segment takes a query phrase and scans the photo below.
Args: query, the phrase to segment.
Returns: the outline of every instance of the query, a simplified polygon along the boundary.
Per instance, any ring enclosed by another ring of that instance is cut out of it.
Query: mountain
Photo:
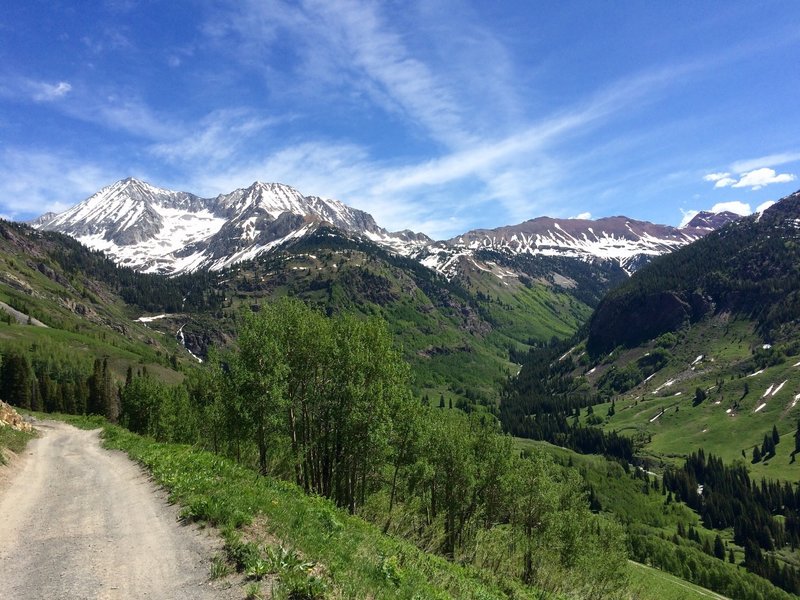
[[[450,278],[476,268],[499,275],[496,269],[477,258],[478,253],[488,250],[504,256],[562,257],[597,264],[615,264],[629,274],[654,257],[688,244],[729,221],[732,214],[699,213],[689,225],[680,229],[618,216],[594,220],[538,218],[520,224],[488,230],[474,230],[446,241],[435,242],[425,235],[406,230],[392,233],[379,226],[371,215],[331,199],[303,195],[294,188],[281,184],[255,182],[249,187],[211,198],[202,198],[189,193],[166,190],[129,177],[111,185],[59,215],[45,215],[31,222],[32,227],[69,234],[93,249],[102,250],[120,264],[142,271],[173,275],[203,269],[218,270],[252,258],[310,234],[325,224],[351,235],[369,240],[399,255],[409,256]]]
[[[741,216],[735,213],[728,211],[715,212],[707,211],[700,211],[682,228],[693,229],[704,229],[709,231],[718,229],[730,222],[738,220]]]
[[[610,217],[594,220],[541,217],[515,225],[491,229],[478,229],[426,248],[416,255],[424,264],[449,273],[460,257],[469,256],[479,250],[492,250],[511,255],[558,256],[596,263],[601,262],[614,262],[628,273],[633,272],[654,257],[675,250],[704,236],[712,229],[723,225],[730,220],[725,216],[713,215],[715,219],[700,220],[681,229],[627,218],[623,216]]]
[[[303,237],[325,222],[348,233],[359,234],[402,255],[430,241],[427,237],[404,231],[393,235],[377,225],[370,215],[334,200],[305,196],[287,185],[256,182],[249,187],[208,199],[185,192],[167,190],[130,178],[112,184],[63,213],[38,219],[32,223],[34,227],[68,234],[91,248],[103,251],[120,264],[145,272],[175,274],[202,269],[219,270],[237,262],[252,258],[289,240]]]

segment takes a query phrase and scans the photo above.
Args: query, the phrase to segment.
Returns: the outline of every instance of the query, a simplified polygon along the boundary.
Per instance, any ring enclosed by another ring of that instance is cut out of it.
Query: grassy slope
[[[790,462],[800,410],[800,402],[793,401],[800,392],[800,367],[793,366],[800,361],[800,356],[788,357],[780,364],[766,367],[762,373],[753,375],[761,370],[753,355],[753,350],[759,351],[763,344],[747,320],[732,321],[717,318],[703,323],[684,332],[670,362],[650,380],[616,398],[616,415],[607,418],[609,403],[594,406],[595,414],[606,418],[602,427],[649,441],[643,445],[643,453],[661,461],[679,463],[681,457],[701,448],[722,458],[727,464],[741,459],[748,465],[753,477],[796,481],[800,475],[800,467]],[[770,433],[775,424],[783,442],[778,444],[776,457],[753,465],[751,459],[753,446],[762,443],[764,435]],[[615,362],[620,369],[652,349],[651,344],[623,353]],[[697,407],[692,405],[697,387],[707,391],[707,399]],[[605,363],[586,377],[595,382],[610,365]],[[773,390],[786,381],[776,394],[763,395],[772,385]],[[754,412],[764,402],[766,407]],[[718,380],[722,380],[722,388],[718,389]]]
[[[369,246],[335,239],[333,248],[311,241],[281,253],[265,257],[257,262],[238,265],[221,276],[229,305],[225,312],[230,316],[241,306],[252,306],[273,297],[285,295],[299,296],[327,311],[345,311],[384,317],[412,366],[418,395],[427,394],[435,401],[441,393],[446,399],[466,396],[466,389],[493,400],[499,385],[518,367],[508,360],[508,347],[522,347],[532,340],[540,341],[571,336],[588,316],[590,308],[561,289],[543,282],[532,282],[526,286],[514,277],[504,277],[475,268],[453,285],[424,268],[404,259],[390,258]]]
[[[727,549],[733,549],[737,562],[743,561],[744,551],[733,543],[733,532],[729,530],[719,532],[706,529],[695,512],[682,503],[676,502],[666,505],[662,493],[651,489],[644,493],[644,480],[635,476],[633,471],[626,473],[618,463],[597,455],[582,455],[568,449],[555,446],[550,443],[517,438],[516,443],[520,450],[536,448],[545,450],[559,462],[578,468],[587,483],[594,489],[603,511],[611,514],[630,529],[640,535],[673,537],[680,522],[687,531],[690,526],[696,529],[701,539],[713,542],[714,537],[719,533]],[[630,574],[632,591],[641,600],[653,600],[691,598],[722,598],[723,596],[657,569],[633,562]],[[701,548],[693,542],[683,539],[680,543],[687,547]],[[727,564],[728,569],[744,574],[744,568]]]
[[[319,563],[325,580],[342,598],[407,599],[419,598],[444,599],[449,598],[468,599],[537,598],[536,590],[523,588],[511,582],[497,580],[488,572],[465,568],[419,550],[407,542],[381,534],[377,528],[336,508],[329,502],[317,497],[308,497],[292,484],[255,476],[253,472],[221,457],[186,446],[159,444],[110,425],[105,432],[106,446],[123,450],[151,471],[155,479],[170,491],[172,500],[185,506],[184,515],[227,528],[247,526],[248,537],[260,545],[282,543],[301,553],[308,560]]]
[[[639,596],[640,600],[726,600],[726,597],[678,578],[665,572],[631,561],[631,587]]]
[[[11,346],[26,350],[36,346],[40,352],[69,353],[75,361],[86,363],[88,373],[95,358],[108,358],[113,372],[122,380],[128,365],[145,365],[149,371],[169,382],[179,381],[181,375],[168,367],[168,356],[177,352],[181,362],[191,363],[192,359],[179,346],[173,336],[154,330],[134,321],[140,313],[127,304],[101,281],[94,279],[90,273],[68,273],[48,254],[51,248],[58,248],[58,240],[40,238],[35,232],[14,230],[0,223],[0,231],[9,237],[0,236],[0,300],[44,322],[49,327],[39,327],[0,320],[0,349]],[[6,313],[0,309],[0,318]]]
[[[6,426],[0,426],[0,466],[7,464],[4,455],[4,450],[9,450],[18,455],[25,447],[28,441],[34,437],[34,434],[18,431]]]

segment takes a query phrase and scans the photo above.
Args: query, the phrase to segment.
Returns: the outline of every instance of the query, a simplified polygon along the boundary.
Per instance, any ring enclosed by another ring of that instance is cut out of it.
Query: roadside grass
[[[306,495],[294,485],[257,474],[225,458],[189,446],[157,443],[115,426],[106,426],[104,433],[106,447],[124,451],[150,471],[156,481],[170,491],[170,500],[182,505],[182,518],[206,522],[223,530],[229,559],[254,580],[276,570],[280,581],[277,596],[307,598],[438,599],[489,600],[507,598],[522,600],[542,597],[540,591],[493,575],[489,572],[459,565],[422,551],[409,543],[381,533],[378,528],[337,508],[327,500]],[[302,568],[286,567],[294,561],[300,561]]]
[[[0,465],[7,465],[7,460],[4,455],[4,449],[18,454],[25,448],[28,442],[35,437],[35,434],[16,430],[6,426],[0,426]]]
[[[87,430],[100,429],[108,425],[106,418],[100,415],[73,415],[61,413],[48,413],[21,409],[17,409],[20,413],[32,416],[39,420],[51,420],[63,422],[71,425],[77,428]]]

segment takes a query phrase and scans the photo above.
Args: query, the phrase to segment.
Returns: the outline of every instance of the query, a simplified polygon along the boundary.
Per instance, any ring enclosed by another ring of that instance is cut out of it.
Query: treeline
[[[13,347],[0,349],[0,398],[13,405],[25,409],[49,413],[56,412],[71,414],[91,414],[102,415],[116,423],[120,408],[120,389],[113,379],[107,359],[95,359],[93,363],[81,358],[72,357],[66,352],[54,351],[53,344],[41,349],[35,345],[26,351]]]
[[[570,349],[565,343],[553,343],[532,349],[526,355],[516,357],[523,363],[518,377],[510,379],[501,395],[500,408],[500,418],[504,431],[516,436],[545,441],[586,454],[600,454],[630,463],[635,455],[632,440],[615,432],[606,432],[597,427],[580,425],[577,418],[582,407],[591,412],[593,404],[603,401],[583,379],[571,377],[576,364],[571,355],[563,356]]]
[[[0,220],[0,236],[13,244],[12,253],[27,258],[30,266],[63,285],[75,285],[79,292],[88,295],[94,294],[92,281],[101,281],[112,291],[120,295],[127,303],[149,312],[206,311],[216,312],[222,308],[223,295],[215,286],[218,275],[205,270],[170,278],[154,274],[139,273],[129,268],[118,266],[101,252],[88,249],[69,236],[55,232],[37,231],[24,224]]]
[[[121,423],[134,431],[166,441],[198,444],[276,477],[292,481],[309,493],[319,494],[422,547],[461,562],[488,568],[553,591],[566,591],[588,598],[614,597],[625,587],[626,550],[621,527],[590,511],[584,486],[576,471],[565,472],[541,455],[519,456],[493,416],[425,406],[410,394],[408,368],[395,350],[384,322],[343,316],[328,318],[297,301],[283,300],[247,314],[240,321],[238,350],[214,356],[182,386],[169,387],[145,375],[132,377],[122,390]]]
[[[721,459],[700,450],[690,455],[681,469],[668,469],[664,475],[664,486],[699,514],[705,526],[714,529],[733,528],[735,543],[743,547],[745,551],[744,565],[748,570],[765,578],[791,593],[800,594],[800,570],[786,563],[779,563],[773,554],[766,554],[789,546],[793,552],[800,546],[800,491],[787,482],[783,484],[762,480],[759,486],[752,482],[744,465],[725,466]]]

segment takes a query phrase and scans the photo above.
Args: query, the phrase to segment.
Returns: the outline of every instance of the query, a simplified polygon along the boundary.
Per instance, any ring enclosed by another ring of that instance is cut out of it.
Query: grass
[[[243,570],[254,568],[263,570],[257,561],[270,561],[270,547],[276,555],[276,543],[317,567],[302,575],[294,574],[289,583],[297,589],[326,589],[337,598],[412,599],[445,599],[486,600],[508,598],[522,600],[538,597],[538,591],[507,580],[501,580],[489,572],[462,566],[421,551],[409,543],[383,534],[375,527],[338,509],[326,499],[307,496],[294,485],[258,476],[252,471],[219,456],[187,446],[157,443],[113,426],[107,426],[104,433],[106,446],[123,450],[150,470],[155,480],[169,490],[171,500],[183,505],[183,518],[204,521],[222,528],[226,533],[228,551]]]
[[[668,573],[631,561],[631,588],[640,600],[724,600],[726,597],[678,578]]]
[[[718,319],[702,323],[685,332],[668,365],[647,382],[616,398],[616,415],[607,419],[609,404],[595,405],[594,413],[604,418],[603,427],[644,441],[641,453],[667,463],[682,464],[682,457],[701,448],[722,458],[727,465],[742,460],[755,479],[766,478],[795,482],[798,475],[797,464],[791,463],[791,453],[794,449],[794,436],[800,416],[800,402],[793,401],[800,393],[800,367],[795,367],[800,356],[787,356],[782,362],[760,369],[754,354],[761,351],[762,342],[748,322]],[[781,437],[775,457],[755,464],[751,463],[753,445],[761,445],[765,434],[770,434],[774,424]],[[621,367],[648,352],[651,347],[642,347],[622,354],[617,364]],[[707,391],[707,399],[695,407],[693,400],[697,387]],[[598,378],[606,366],[601,364],[591,378]],[[777,393],[764,394],[784,383]]]
[[[0,465],[4,465],[8,462],[4,455],[4,449],[19,454],[25,448],[29,440],[34,438],[35,434],[26,432],[18,431],[7,426],[0,426]]]

